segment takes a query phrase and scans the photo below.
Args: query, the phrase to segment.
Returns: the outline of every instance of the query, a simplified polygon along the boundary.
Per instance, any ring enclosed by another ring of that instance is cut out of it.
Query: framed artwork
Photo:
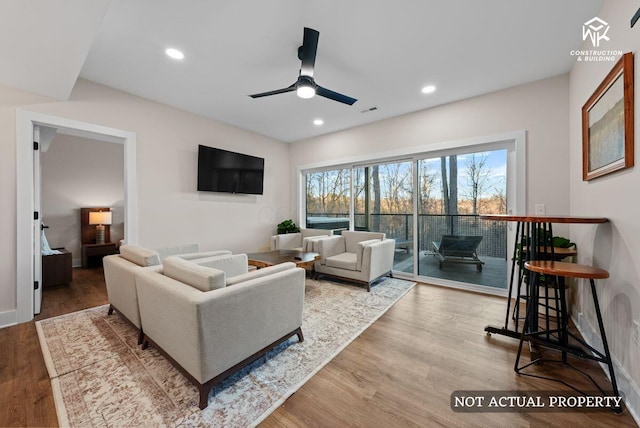
[[[634,163],[634,88],[633,53],[625,53],[598,87],[582,108],[583,166],[583,180],[587,181],[623,169],[632,167]]]

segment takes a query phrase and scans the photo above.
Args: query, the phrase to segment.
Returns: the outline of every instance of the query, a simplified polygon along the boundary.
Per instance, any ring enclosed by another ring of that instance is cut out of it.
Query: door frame
[[[56,128],[59,133],[124,145],[124,214],[125,227],[124,234],[127,243],[133,244],[137,243],[137,203],[136,150],[136,134],[132,132],[21,109],[16,109],[16,323],[31,321],[34,316],[34,260],[36,256],[33,245],[34,239],[34,204],[35,190],[33,148],[33,131],[35,125]]]
[[[473,137],[464,139],[439,142],[421,146],[409,146],[387,152],[375,153],[368,153],[347,158],[340,158],[296,166],[296,189],[297,207],[296,214],[300,224],[304,224],[306,205],[305,173],[326,169],[351,168],[369,163],[383,163],[410,158],[413,162],[426,157],[438,156],[442,154],[450,154],[452,150],[468,151],[473,150],[511,147],[507,153],[507,213],[514,215],[522,215],[527,212],[527,160],[526,156],[527,130],[516,130],[502,133]],[[488,294],[506,296],[507,290],[471,285],[454,281],[430,279],[431,283]],[[394,271],[394,276],[414,280],[422,280],[426,277],[417,276],[417,266],[414,262],[414,270],[413,275]],[[515,240],[515,232],[509,224],[507,235],[507,248],[513,248]],[[418,239],[414,239],[414,254],[417,254]],[[418,205],[416,201],[418,193],[414,192],[414,211]],[[350,214],[351,219],[350,226],[353,227],[353,205]],[[507,263],[507,279],[510,274],[511,264]],[[414,215],[414,230],[417,230],[417,216]],[[414,170],[414,181],[416,175]]]

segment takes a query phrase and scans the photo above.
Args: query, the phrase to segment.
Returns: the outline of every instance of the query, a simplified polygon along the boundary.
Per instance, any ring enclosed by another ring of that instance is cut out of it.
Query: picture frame
[[[624,169],[634,167],[634,62],[633,53],[625,53],[615,65],[582,108],[582,119],[583,181],[587,181]]]

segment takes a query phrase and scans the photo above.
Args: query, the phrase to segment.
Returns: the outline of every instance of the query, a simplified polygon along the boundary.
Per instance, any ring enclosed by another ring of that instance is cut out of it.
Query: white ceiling
[[[65,66],[64,61],[84,60],[80,77],[167,104],[287,142],[291,142],[395,116],[568,72],[575,60],[568,52],[582,45],[582,24],[598,14],[603,0],[317,0],[182,0],[112,0],[101,23],[96,21],[102,2],[79,0],[59,0],[54,2],[80,8],[84,3],[92,3],[85,22],[67,18],[64,26],[49,24],[47,33],[36,33],[25,46],[32,48],[34,36],[49,48],[59,33],[76,33],[77,40],[61,39],[62,46],[79,52],[65,52],[46,66],[61,75],[58,90],[45,91],[34,81],[30,91],[64,98],[69,81],[78,77],[73,64]],[[296,80],[300,64],[297,55],[305,25],[320,31],[314,78],[318,84],[358,99],[352,107],[319,97],[308,100],[299,99],[294,92],[254,100],[250,94],[287,87]],[[163,52],[168,46],[182,50],[187,58],[181,62],[169,59]],[[49,19],[67,14],[51,11],[51,7],[31,12]],[[437,86],[436,92],[427,96],[419,90],[429,83]],[[17,85],[0,72],[0,83],[27,89],[24,84]],[[49,4],[49,0],[15,0],[15,4]],[[79,45],[93,40],[85,60]],[[311,123],[317,117],[326,123],[319,128]],[[376,111],[360,113],[375,105]],[[14,74],[19,76],[19,57]]]

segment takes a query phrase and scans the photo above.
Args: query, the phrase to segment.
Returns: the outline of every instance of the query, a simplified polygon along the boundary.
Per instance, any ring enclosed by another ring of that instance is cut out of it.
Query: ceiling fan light
[[[316,93],[316,91],[314,87],[309,85],[299,85],[296,90],[297,95],[301,98],[306,99],[308,99],[314,97]]]

